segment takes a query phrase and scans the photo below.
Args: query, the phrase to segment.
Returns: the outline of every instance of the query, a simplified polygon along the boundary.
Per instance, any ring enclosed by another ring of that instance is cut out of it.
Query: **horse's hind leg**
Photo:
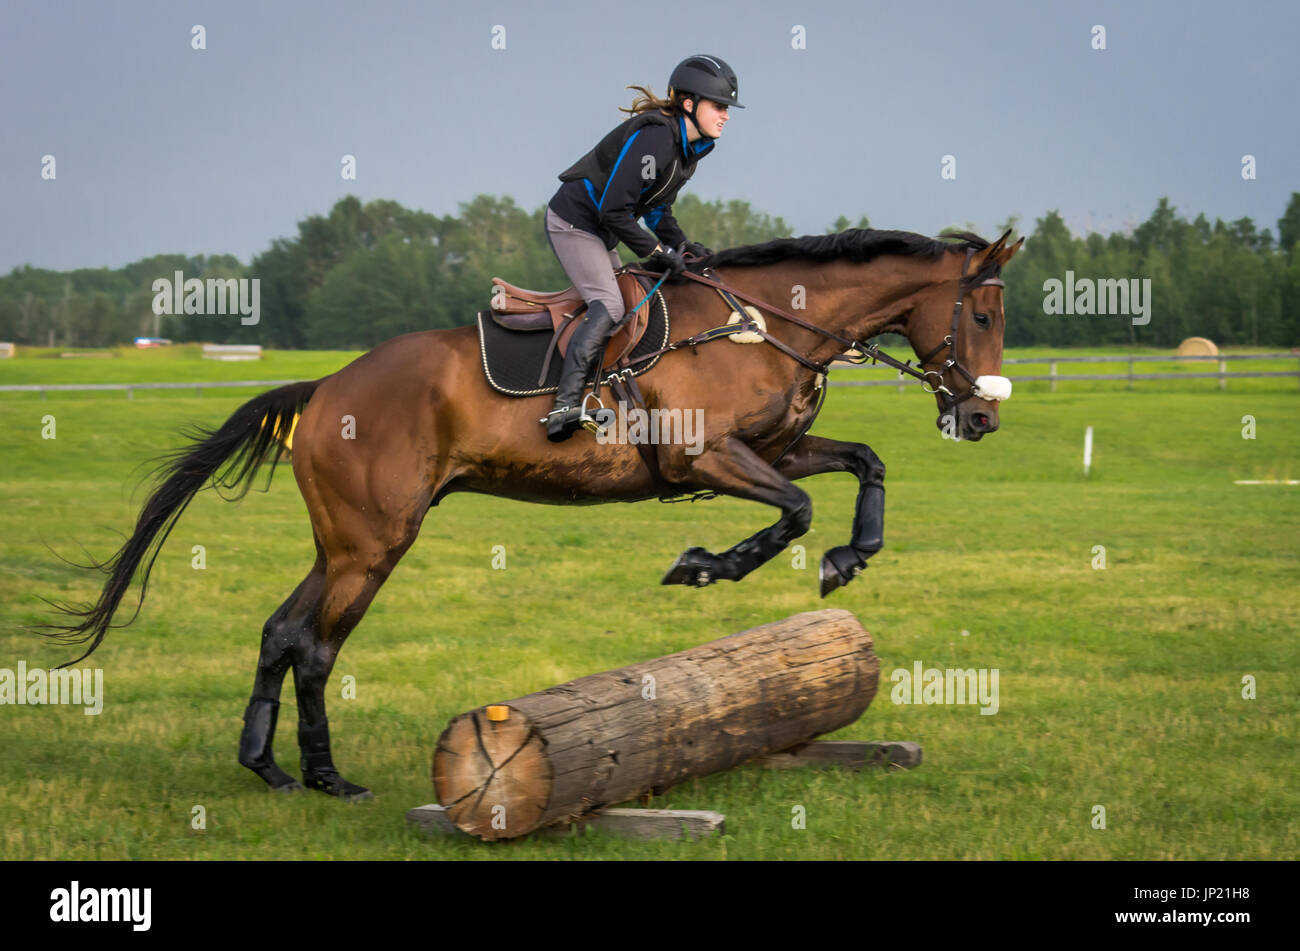
[[[346,637],[360,620],[388,572],[376,579],[364,566],[360,571],[351,565],[347,570],[335,574],[322,600],[319,627],[300,640],[294,653],[293,671],[299,716],[298,734],[303,781],[306,786],[348,800],[372,798],[368,789],[343,779],[332,760],[324,692],[326,683]]]
[[[303,781],[306,786],[348,800],[372,798],[369,790],[343,779],[332,760],[324,691],[329,676],[346,638],[358,624],[377,593],[419,532],[420,516],[381,522],[355,511],[346,515],[339,505],[330,524],[335,533],[322,541],[326,562],[322,587],[314,607],[313,622],[301,631],[290,650],[299,715],[299,740]],[[429,502],[425,497],[416,504],[421,518]]]
[[[302,414],[294,438],[293,469],[311,521],[318,554],[319,583],[303,601],[303,623],[288,629],[287,656],[293,672],[299,716],[298,731],[303,785],[345,799],[370,798],[369,790],[343,778],[333,762],[325,696],[326,684],[342,646],[416,536],[433,500],[457,472],[437,452],[441,439],[452,440],[451,429],[458,410],[438,387],[431,388],[430,378],[445,379],[455,368],[425,359],[397,344],[376,349],[322,384]],[[479,371],[476,351],[464,368]]]
[[[321,593],[325,576],[323,559],[319,557],[312,571],[264,625],[253,694],[244,714],[244,727],[240,738],[239,763],[257,773],[273,791],[303,790],[302,784],[279,767],[274,761],[272,743],[278,717],[279,699],[284,677],[292,663],[294,652],[311,624]]]
[[[381,586],[416,536],[414,528],[394,546],[386,547],[373,540],[364,548],[353,546],[336,548],[340,553],[328,562],[322,555],[306,579],[265,625],[253,696],[246,711],[240,746],[240,763],[260,775],[274,791],[313,788],[347,800],[372,798],[368,789],[345,780],[332,762],[324,689],[343,642],[359,622]],[[278,714],[278,699],[285,674],[292,666],[299,717],[298,734],[303,779],[301,784],[274,763],[271,744]]]

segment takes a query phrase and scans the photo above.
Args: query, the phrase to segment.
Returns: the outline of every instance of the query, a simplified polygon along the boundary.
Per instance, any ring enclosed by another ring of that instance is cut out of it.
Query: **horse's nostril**
[[[981,427],[986,427],[989,423],[989,419],[987,415],[982,413],[976,413],[974,416],[974,422]]]

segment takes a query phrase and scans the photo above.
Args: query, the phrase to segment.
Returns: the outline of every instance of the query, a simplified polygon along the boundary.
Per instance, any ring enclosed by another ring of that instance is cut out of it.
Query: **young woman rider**
[[[592,418],[585,412],[583,395],[594,365],[625,314],[614,272],[622,264],[615,247],[621,241],[640,257],[650,259],[672,275],[684,269],[683,253],[708,254],[708,249],[687,240],[670,211],[679,189],[693,174],[699,160],[711,151],[729,116],[729,108],[744,108],[737,100],[738,85],[734,71],[718,57],[697,54],[681,62],[671,73],[666,99],[660,99],[643,86],[629,87],[642,93],[626,111],[630,116],[559,177],[563,183],[548,204],[544,225],[548,241],[571,282],[588,306],[569,343],[553,410],[544,418],[548,440],[563,441]],[[636,223],[643,219],[649,231]]]

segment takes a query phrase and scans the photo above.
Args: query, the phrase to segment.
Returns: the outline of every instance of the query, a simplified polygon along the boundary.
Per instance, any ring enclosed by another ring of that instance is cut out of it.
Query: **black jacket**
[[[591,151],[558,177],[563,183],[548,205],[560,217],[602,239],[609,250],[621,241],[641,257],[648,256],[658,243],[675,247],[686,239],[670,210],[680,188],[693,175],[698,160],[713,150],[714,142],[700,139],[691,144],[685,137],[685,120],[679,116],[667,117],[655,111],[629,118],[605,136]],[[643,217],[653,234],[640,227],[636,220]]]

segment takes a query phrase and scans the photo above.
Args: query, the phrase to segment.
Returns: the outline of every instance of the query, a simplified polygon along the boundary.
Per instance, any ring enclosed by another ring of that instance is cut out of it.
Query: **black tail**
[[[134,615],[118,628],[133,622],[143,604],[150,572],[163,544],[188,504],[210,481],[214,487],[240,490],[229,499],[240,499],[250,490],[255,472],[270,458],[268,485],[278,459],[282,438],[289,433],[294,420],[323,380],[295,383],[261,394],[240,407],[218,430],[195,427],[183,433],[193,444],[160,457],[163,463],[154,473],[156,487],[142,509],[133,535],[109,560],[89,566],[110,575],[97,602],[80,607],[53,604],[65,614],[82,619],[73,625],[48,625],[39,633],[65,643],[83,644],[90,640],[90,647],[81,656],[60,666],[78,663],[100,646],[118,606],[143,560],[144,564],[139,601]]]

